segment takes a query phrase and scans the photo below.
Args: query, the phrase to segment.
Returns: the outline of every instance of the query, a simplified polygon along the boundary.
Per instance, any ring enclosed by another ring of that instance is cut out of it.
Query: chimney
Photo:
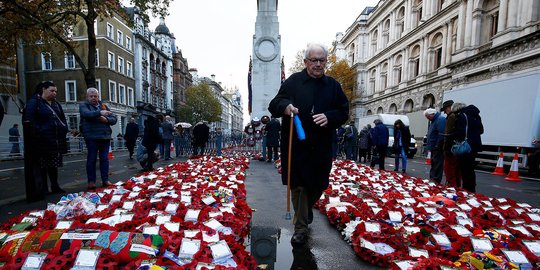
[[[215,74],[211,74],[211,78],[214,82],[215,80],[215,76],[216,78]]]

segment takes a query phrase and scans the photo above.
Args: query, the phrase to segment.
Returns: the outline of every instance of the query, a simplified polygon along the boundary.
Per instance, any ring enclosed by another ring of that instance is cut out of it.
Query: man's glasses
[[[305,59],[314,64],[316,64],[318,62],[322,64],[326,63],[327,59],[326,58],[322,59],[312,58],[314,59],[307,58]]]

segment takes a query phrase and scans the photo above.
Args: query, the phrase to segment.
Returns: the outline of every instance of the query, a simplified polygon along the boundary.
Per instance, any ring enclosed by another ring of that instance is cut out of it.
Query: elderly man
[[[300,245],[306,242],[309,230],[308,225],[313,219],[312,209],[314,204],[320,197],[323,191],[328,187],[330,170],[332,165],[332,140],[333,132],[347,121],[348,117],[349,103],[340,85],[335,79],[324,74],[328,53],[327,49],[322,44],[309,44],[305,51],[304,60],[305,69],[292,75],[282,84],[278,93],[270,103],[268,108],[273,117],[282,117],[281,147],[282,159],[282,183],[287,186],[288,170],[291,170],[290,176],[292,196],[292,202],[294,210],[294,233],[290,243]],[[289,145],[289,132],[292,113],[298,115],[305,131],[305,140],[300,140],[295,134],[292,139],[292,146]],[[288,148],[292,147],[291,168],[288,167]]]
[[[99,153],[101,181],[104,187],[110,185],[108,178],[109,168],[108,153],[110,145],[111,135],[112,131],[110,126],[115,125],[117,121],[116,117],[105,104],[100,101],[97,88],[89,88],[87,91],[87,101],[79,105],[79,110],[81,117],[82,132],[88,150],[86,167],[88,182],[88,189],[96,189],[96,162]]]
[[[444,155],[443,147],[444,141],[446,118],[439,112],[435,109],[431,108],[427,108],[424,112],[425,117],[430,121],[427,137],[427,150],[431,151],[431,156],[432,160],[430,172],[430,179],[440,184],[442,180],[443,173]]]

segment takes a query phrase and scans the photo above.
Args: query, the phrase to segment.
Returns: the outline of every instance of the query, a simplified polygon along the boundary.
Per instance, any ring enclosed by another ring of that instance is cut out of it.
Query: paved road
[[[325,217],[317,211],[311,228],[311,237],[307,245],[300,249],[292,249],[290,242],[293,227],[291,221],[285,219],[286,207],[286,188],[281,184],[280,176],[271,163],[252,161],[247,172],[246,185],[249,205],[254,209],[252,224],[252,234],[247,247],[260,263],[267,263],[270,269],[290,269],[294,263],[294,269],[378,269],[357,258],[352,249],[341,237],[337,230],[331,226]],[[24,179],[22,165],[22,161],[9,163],[5,162],[0,162],[0,182],[3,187],[0,191],[0,223],[27,210],[34,209],[45,209],[48,202],[54,203],[58,201],[60,195],[48,195],[45,201],[30,203],[24,202]],[[486,173],[478,172],[478,189],[481,193],[495,197],[506,197],[540,207],[540,181],[525,180],[521,182],[509,182],[500,177]],[[66,158],[66,165],[60,170],[61,185],[69,192],[77,192],[86,189],[85,163],[84,156],[73,156]],[[125,152],[116,153],[116,159],[111,162],[111,178],[113,182],[127,179],[139,172],[140,168],[136,162],[128,159]],[[414,159],[409,161],[408,173],[413,176],[424,178],[428,175],[429,167],[425,165],[423,159]],[[185,161],[185,158],[168,161],[159,161],[156,165],[161,167],[171,162]],[[393,159],[387,158],[387,169],[393,169]]]

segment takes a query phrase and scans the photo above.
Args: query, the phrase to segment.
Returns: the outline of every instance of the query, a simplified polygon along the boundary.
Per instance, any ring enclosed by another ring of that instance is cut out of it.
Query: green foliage
[[[186,106],[181,107],[179,110],[179,117],[180,121],[195,124],[200,121],[216,122],[221,121],[222,108],[220,102],[213,94],[208,84],[203,83],[189,86],[186,90]]]

